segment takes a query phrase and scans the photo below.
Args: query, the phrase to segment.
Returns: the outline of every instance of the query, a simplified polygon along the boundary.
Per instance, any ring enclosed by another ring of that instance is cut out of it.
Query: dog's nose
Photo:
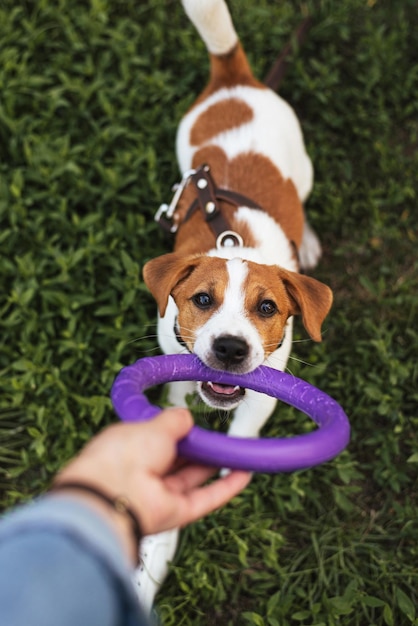
[[[213,352],[219,361],[225,364],[231,365],[240,363],[248,356],[249,350],[247,342],[245,340],[233,336],[225,335],[215,339],[213,343]]]

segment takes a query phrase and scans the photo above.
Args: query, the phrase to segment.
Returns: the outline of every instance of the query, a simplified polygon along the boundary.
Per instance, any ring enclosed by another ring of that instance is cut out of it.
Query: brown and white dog
[[[305,150],[301,129],[293,109],[278,95],[254,78],[234,28],[225,0],[182,0],[185,10],[199,32],[209,52],[211,68],[209,84],[179,124],[177,139],[177,156],[183,179],[170,206],[164,205],[157,216],[167,222],[176,235],[174,252],[151,260],[144,266],[144,280],[158,303],[159,313],[158,335],[160,346],[165,353],[193,352],[211,368],[246,374],[262,364],[284,370],[291,349],[293,315],[301,315],[306,330],[313,340],[321,341],[321,326],[332,304],[331,289],[316,280],[301,274],[298,270],[315,267],[321,252],[318,239],[305,220],[303,203],[312,188],[313,172],[311,162]],[[275,407],[275,400],[253,391],[214,383],[197,383],[199,393],[208,406],[235,411],[228,432],[236,436],[256,437]],[[147,539],[142,546],[142,566],[137,575],[140,599],[148,609],[175,550],[177,532],[173,531]],[[168,400],[173,404],[185,406],[185,396],[194,390],[194,382],[171,383]]]

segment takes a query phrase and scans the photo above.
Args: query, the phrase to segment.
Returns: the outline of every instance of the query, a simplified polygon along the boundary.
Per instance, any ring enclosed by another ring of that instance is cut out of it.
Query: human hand
[[[110,426],[92,439],[82,451],[58,476],[56,482],[84,482],[95,486],[112,496],[125,496],[139,519],[144,534],[151,534],[172,528],[185,526],[225,504],[248,484],[251,475],[247,472],[234,471],[208,485],[202,486],[217,470],[193,463],[188,463],[177,458],[177,444],[193,427],[193,418],[186,409],[167,409],[151,421],[139,424],[121,423]],[[85,500],[113,521],[126,546],[129,527],[107,507],[99,504],[97,498],[74,491],[74,495]]]

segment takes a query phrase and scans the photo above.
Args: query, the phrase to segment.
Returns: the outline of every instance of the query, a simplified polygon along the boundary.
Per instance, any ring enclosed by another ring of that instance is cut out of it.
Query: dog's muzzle
[[[245,339],[230,335],[222,335],[213,340],[211,352],[207,360],[207,365],[215,369],[241,373],[246,369],[245,364],[249,355],[250,350],[248,344]],[[236,407],[245,394],[245,389],[239,386],[234,386],[225,384],[210,382],[203,382],[199,384],[200,393],[205,402],[211,406],[217,408],[229,410]]]
[[[237,337],[228,335],[224,335],[216,338],[213,342],[212,348],[212,352],[219,364],[216,368],[215,362],[211,365],[217,369],[225,369],[229,371],[233,371],[245,361],[249,353],[249,347],[247,343],[244,339]]]

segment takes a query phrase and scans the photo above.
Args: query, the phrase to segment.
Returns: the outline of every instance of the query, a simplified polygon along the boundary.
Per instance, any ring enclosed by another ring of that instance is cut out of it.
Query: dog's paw
[[[320,242],[316,234],[307,221],[305,221],[302,242],[299,252],[299,257],[300,265],[302,270],[308,270],[314,268],[318,263],[322,253],[322,250]]]

